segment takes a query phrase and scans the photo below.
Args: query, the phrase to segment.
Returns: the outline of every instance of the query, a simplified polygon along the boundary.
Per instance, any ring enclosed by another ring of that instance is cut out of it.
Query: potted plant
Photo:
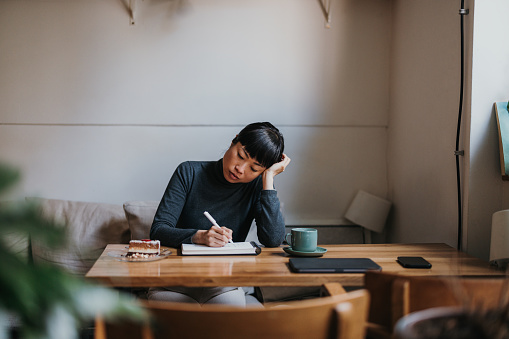
[[[0,339],[10,339],[13,319],[16,323],[16,336],[25,339],[69,339],[78,338],[80,329],[83,325],[91,322],[98,313],[107,318],[118,316],[142,320],[147,316],[135,299],[108,288],[92,284],[79,277],[70,274],[55,266],[49,265],[35,265],[15,252],[7,238],[29,236],[51,248],[57,248],[64,245],[66,238],[63,228],[41,217],[37,206],[32,203],[0,203]],[[0,193],[3,193],[19,179],[19,172],[0,163]]]

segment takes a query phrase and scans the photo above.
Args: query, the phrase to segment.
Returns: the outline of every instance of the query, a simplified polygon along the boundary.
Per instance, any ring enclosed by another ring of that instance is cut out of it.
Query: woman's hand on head
[[[283,154],[282,159],[281,161],[274,164],[264,171],[269,172],[271,173],[275,176],[283,172],[289,164],[291,160],[286,154]]]
[[[282,159],[280,162],[274,164],[270,167],[265,170],[263,174],[263,189],[267,190],[271,190],[274,189],[273,186],[273,178],[277,175],[285,171],[286,168],[289,164],[291,160],[286,154],[283,154]]]
[[[198,230],[192,238],[193,243],[197,244],[201,244],[212,247],[221,247],[228,243],[228,242],[232,237],[232,230],[226,227],[213,226],[208,230]]]

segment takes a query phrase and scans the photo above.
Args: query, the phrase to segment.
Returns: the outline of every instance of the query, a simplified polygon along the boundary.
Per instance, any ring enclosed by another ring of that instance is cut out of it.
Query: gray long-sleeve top
[[[178,166],[171,178],[156,212],[150,233],[151,239],[159,239],[162,245],[177,248],[183,243],[191,243],[192,236],[199,230],[207,230],[212,226],[209,220],[202,213],[207,210],[214,218],[220,226],[226,226],[233,231],[233,242],[245,241],[253,219],[256,220],[258,240],[267,247],[277,247],[283,242],[285,234],[284,220],[280,210],[280,204],[276,190],[262,190],[263,181],[261,176],[248,183],[230,183],[223,177],[223,163],[221,159],[217,161],[205,162],[190,161],[182,163]]]

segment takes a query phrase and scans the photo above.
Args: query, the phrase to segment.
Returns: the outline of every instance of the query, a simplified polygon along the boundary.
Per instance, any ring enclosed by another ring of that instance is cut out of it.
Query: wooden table
[[[187,286],[211,287],[216,286],[317,286],[330,282],[338,282],[345,286],[363,286],[363,274],[301,274],[290,272],[288,266],[289,256],[281,248],[264,248],[259,256],[180,256],[175,249],[170,249],[173,254],[161,260],[149,262],[123,262],[107,254],[112,251],[125,250],[126,244],[112,244],[107,246],[103,253],[86,275],[86,278],[111,286],[122,287]],[[405,275],[420,276],[446,276],[487,277],[504,276],[505,272],[492,267],[486,262],[468,255],[444,244],[359,244],[354,245],[329,245],[321,246],[328,250],[322,258],[370,258],[381,266],[383,271]],[[432,269],[404,269],[396,261],[397,256],[422,256],[432,264]]]

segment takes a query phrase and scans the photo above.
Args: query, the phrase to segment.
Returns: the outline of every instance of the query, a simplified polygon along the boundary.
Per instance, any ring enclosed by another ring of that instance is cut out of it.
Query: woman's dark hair
[[[239,141],[243,146],[250,157],[255,159],[262,165],[267,168],[271,167],[275,163],[281,161],[284,150],[284,140],[283,136],[277,128],[268,122],[257,122],[248,125],[242,129],[236,137],[231,141],[235,144]]]

